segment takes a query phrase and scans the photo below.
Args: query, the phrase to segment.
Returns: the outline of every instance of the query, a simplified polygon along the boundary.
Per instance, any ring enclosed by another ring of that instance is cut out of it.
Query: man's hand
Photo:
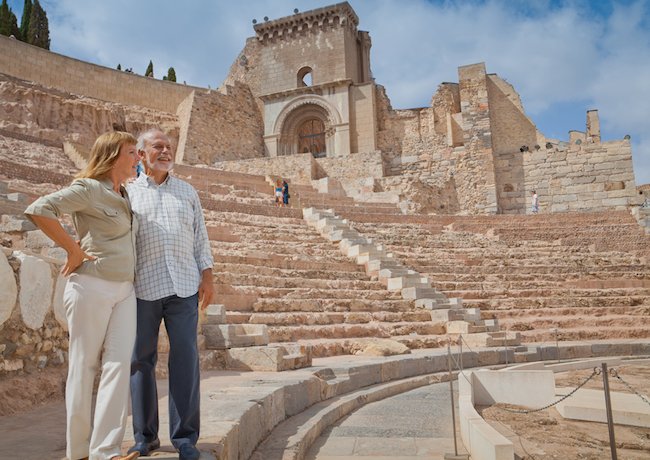
[[[213,283],[212,266],[202,272],[202,276],[198,291],[199,297],[199,306],[201,310],[205,310],[212,301],[215,296],[214,284]]]

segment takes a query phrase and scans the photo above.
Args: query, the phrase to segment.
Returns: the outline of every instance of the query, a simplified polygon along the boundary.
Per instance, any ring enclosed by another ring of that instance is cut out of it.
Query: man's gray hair
[[[146,141],[151,139],[155,133],[161,133],[166,135],[162,129],[154,127],[155,128],[150,128],[143,132],[139,134],[137,140],[136,149],[139,151],[144,150]]]

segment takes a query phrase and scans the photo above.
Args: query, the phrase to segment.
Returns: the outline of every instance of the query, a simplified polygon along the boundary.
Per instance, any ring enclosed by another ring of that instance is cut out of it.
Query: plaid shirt
[[[133,210],[140,224],[136,240],[137,263],[136,267],[135,290],[137,298],[149,301],[157,300],[173,295],[184,298],[197,294],[202,271],[213,266],[213,260],[201,206],[197,193],[191,185],[170,175],[160,186],[148,175],[142,174],[127,187]]]

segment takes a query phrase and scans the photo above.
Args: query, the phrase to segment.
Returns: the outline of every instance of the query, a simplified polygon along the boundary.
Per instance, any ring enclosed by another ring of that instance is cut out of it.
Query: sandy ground
[[[598,460],[611,458],[607,425],[603,423],[585,422],[565,419],[553,408],[530,414],[514,414],[503,410],[504,405],[496,405],[479,409],[485,419],[504,435],[511,437],[515,434],[515,452],[519,459],[579,459]],[[615,435],[618,459],[625,460],[650,459],[650,428],[641,428],[619,425],[615,425]],[[613,366],[622,378],[635,389],[646,396],[650,394],[650,366],[632,365]],[[556,374],[556,387],[575,388],[594,371],[590,369]],[[629,393],[628,389],[617,379],[610,376],[609,380],[611,391]],[[603,390],[603,378],[599,375],[591,379],[583,388]],[[646,404],[640,397],[639,404]]]

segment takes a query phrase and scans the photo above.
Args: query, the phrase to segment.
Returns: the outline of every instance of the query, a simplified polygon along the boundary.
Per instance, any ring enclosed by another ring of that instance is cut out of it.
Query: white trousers
[[[83,274],[72,274],[67,281],[64,293],[64,301],[69,330],[69,367],[66,389],[67,433],[67,457],[71,460],[81,459],[87,457],[91,460],[105,460],[119,455],[128,416],[130,366],[136,331],[137,310],[133,283],[109,281]],[[95,376],[101,359],[101,374],[94,412],[94,422],[92,418],[92,396]]]

